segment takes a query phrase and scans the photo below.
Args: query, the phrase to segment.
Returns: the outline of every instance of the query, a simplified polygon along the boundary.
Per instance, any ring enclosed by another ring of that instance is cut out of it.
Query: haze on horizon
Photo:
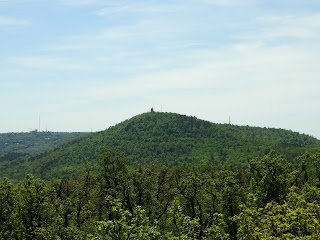
[[[0,95],[1,107],[0,132],[22,132],[38,128],[39,115],[41,119],[41,128],[53,131],[94,131],[103,130],[135,115],[148,111],[153,107],[156,111],[173,112],[189,115],[216,123],[227,123],[230,115],[233,124],[288,129],[320,138],[320,2],[315,0],[306,1],[300,0],[269,1],[265,0],[173,0],[169,1],[123,0],[0,0]]]

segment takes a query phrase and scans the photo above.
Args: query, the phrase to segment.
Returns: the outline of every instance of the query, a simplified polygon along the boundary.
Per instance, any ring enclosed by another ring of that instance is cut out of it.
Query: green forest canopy
[[[212,163],[198,165],[184,164],[178,167],[160,167],[150,163],[130,168],[128,164],[130,159],[123,154],[111,149],[105,149],[95,166],[89,164],[85,165],[79,176],[69,179],[53,179],[46,181],[27,175],[19,184],[14,185],[5,177],[0,184],[0,239],[40,239],[44,240],[59,239],[77,239],[144,240],[148,239],[161,240],[176,240],[181,239],[200,240],[217,239],[221,240],[320,239],[320,154],[304,154],[298,158],[299,163],[290,163],[282,156],[272,151],[264,156],[251,159],[245,171],[224,166],[218,166]],[[314,174],[307,166],[309,162],[317,170]]]

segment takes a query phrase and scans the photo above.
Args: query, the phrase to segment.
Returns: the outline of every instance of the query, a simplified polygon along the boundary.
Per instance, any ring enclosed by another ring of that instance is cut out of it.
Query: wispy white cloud
[[[303,63],[308,62],[315,62],[317,58],[317,53],[312,54],[312,50],[297,46],[289,47],[268,47],[258,44],[256,45],[231,46],[218,52],[201,52],[193,57],[200,62],[192,67],[143,75],[111,83],[105,83],[101,81],[87,88],[86,96],[98,100],[124,99],[135,97],[143,97],[151,102],[156,98],[158,102],[169,103],[174,98],[179,102],[193,102],[200,105],[206,102],[214,102],[222,106],[235,114],[240,116],[244,113],[249,114],[246,109],[252,109],[251,113],[261,117],[269,115],[271,117],[282,112],[303,112],[310,101],[306,97],[312,95],[316,95],[320,85],[317,78],[320,74],[320,65],[314,66]],[[164,96],[172,96],[172,97],[163,100]],[[313,103],[312,107],[320,103]],[[205,60],[201,62],[201,58]]]
[[[84,45],[78,44],[58,44],[56,45],[50,45],[43,47],[44,50],[55,51],[71,51],[82,50],[87,48],[89,47]]]
[[[146,41],[150,40],[150,37],[158,42],[159,42],[161,38],[165,37],[169,34],[173,34],[176,35],[185,31],[187,31],[187,26],[182,26],[176,23],[171,24],[164,22],[160,22],[156,20],[144,20],[132,25],[119,26],[106,29],[96,36],[97,39],[128,41],[135,40],[142,40]]]
[[[313,14],[315,15],[301,16],[292,15],[276,16],[266,16],[257,18],[253,21],[251,26],[252,30],[246,33],[238,33],[235,37],[245,40],[278,40],[282,38],[298,39],[303,40],[303,39],[307,40],[311,39],[316,40],[320,40],[320,14]]]
[[[150,14],[159,13],[170,13],[180,11],[184,9],[184,5],[182,5],[164,4],[160,2],[156,4],[154,3],[150,4],[144,3],[136,3],[124,4],[119,3],[114,5],[110,5],[101,9],[96,12],[97,15],[102,16],[106,16],[114,14],[123,13],[146,13]]]
[[[60,3],[64,5],[75,6],[81,6],[95,4],[103,2],[100,0],[59,0]]]
[[[27,25],[31,23],[27,20],[16,18],[5,16],[1,16],[0,14],[0,25]]]
[[[128,59],[139,59],[143,57],[151,57],[158,62],[156,56],[170,52],[172,54],[182,48],[186,49],[188,48],[201,46],[201,42],[193,41],[195,40],[188,41],[182,36],[185,34],[190,34],[191,31],[197,31],[197,29],[180,23],[171,23],[168,21],[159,19],[147,19],[123,25],[105,27],[105,28],[95,32],[67,37],[61,40],[62,43],[43,46],[42,49],[51,51],[64,52],[70,54],[73,52],[77,53],[85,51],[89,55],[94,55],[94,58],[98,60],[106,57],[116,62],[121,60],[127,62]],[[122,67],[126,68],[125,64],[122,63]]]
[[[56,70],[54,69],[65,70],[93,70],[94,68],[95,67],[89,65],[80,63],[68,58],[48,57],[13,57],[9,59],[7,61],[22,67],[32,68],[39,69],[49,69]]]
[[[1,81],[0,83],[0,87],[3,88],[11,88],[22,87],[23,85],[23,83],[22,82],[14,81]]]
[[[5,3],[12,4],[18,4],[30,2],[34,2],[36,0],[0,0],[0,3],[4,3],[7,4]]]
[[[244,5],[246,5],[253,1],[245,0],[198,0],[195,2],[202,2],[211,5],[221,6],[234,7]]]

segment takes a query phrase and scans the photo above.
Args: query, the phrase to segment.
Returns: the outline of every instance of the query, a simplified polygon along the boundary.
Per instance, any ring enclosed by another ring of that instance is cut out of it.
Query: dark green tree
[[[284,200],[288,192],[288,188],[290,188],[295,178],[295,174],[292,170],[290,165],[286,159],[282,156],[276,154],[275,151],[271,151],[269,154],[261,158],[256,158],[249,160],[249,171],[251,175],[251,185],[254,196],[254,203],[257,207],[261,207],[265,206],[269,202],[274,201],[280,203]]]
[[[16,196],[17,192],[13,184],[5,177],[0,184],[0,239],[17,239],[22,237],[21,227],[21,223],[19,220],[17,209],[17,200]]]
[[[43,239],[55,239],[60,229],[59,224],[59,219],[58,215],[54,206],[55,197],[54,196],[54,190],[46,185],[44,181],[40,179],[36,179],[31,175],[27,175],[22,183],[18,186],[18,214],[20,219],[21,219],[24,236],[26,240]]]
[[[102,220],[106,212],[105,205],[105,200],[106,196],[111,196],[116,199],[121,199],[124,206],[132,213],[133,211],[133,206],[130,194],[130,189],[128,178],[128,164],[131,159],[127,157],[122,153],[116,152],[114,148],[106,148],[104,152],[100,155],[100,159],[98,163],[98,169],[97,184],[99,189],[98,191],[97,202],[96,202],[98,210],[98,220]]]

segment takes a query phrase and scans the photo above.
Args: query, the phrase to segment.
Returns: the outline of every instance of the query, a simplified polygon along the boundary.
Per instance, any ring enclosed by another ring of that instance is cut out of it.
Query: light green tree
[[[244,206],[241,213],[234,219],[239,222],[238,239],[249,240],[272,239],[276,240],[285,239],[320,239],[320,226],[319,222],[320,216],[320,206],[315,203],[309,203],[300,195],[296,192],[296,188],[292,187],[284,203],[280,204],[273,202],[266,204],[266,206],[257,210],[250,208]]]
[[[149,219],[146,215],[144,210],[138,206],[134,208],[133,213],[131,213],[127,210],[123,209],[120,201],[110,196],[106,196],[106,205],[108,214],[108,218],[102,221],[98,221],[96,225],[96,233],[91,236],[91,239],[104,240],[138,240],[159,239],[160,233],[157,228],[157,227],[150,223]]]

